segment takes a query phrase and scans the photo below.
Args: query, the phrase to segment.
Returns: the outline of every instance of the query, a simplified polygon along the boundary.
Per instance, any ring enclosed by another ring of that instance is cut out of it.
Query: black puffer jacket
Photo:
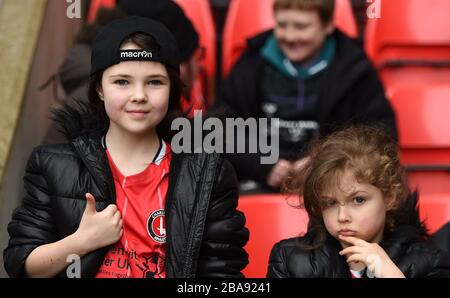
[[[413,278],[450,277],[450,263],[448,259],[448,255],[436,248],[431,241],[425,240],[426,233],[415,208],[413,212],[407,211],[414,204],[408,204],[403,215],[403,224],[393,231],[385,233],[380,245],[407,278]],[[311,243],[311,235],[307,234],[302,238],[300,237],[283,240],[277,243],[273,248],[270,256],[267,276],[274,278],[350,278],[351,274],[345,257],[338,254],[343,249],[338,241],[329,234],[323,246],[314,250],[304,250],[299,247],[299,241]],[[416,199],[412,197],[411,202],[415,203]]]
[[[167,239],[166,272],[168,277],[242,277],[241,270],[248,264],[248,256],[243,248],[248,240],[249,233],[245,226],[244,214],[236,210],[238,199],[238,185],[235,173],[231,165],[216,154],[173,154],[170,167],[169,184],[166,202]],[[91,192],[96,199],[97,209],[102,210],[115,202],[115,192],[112,174],[108,165],[107,157],[98,137],[93,134],[84,134],[75,138],[69,144],[47,145],[37,147],[30,157],[24,178],[25,194],[22,205],[14,213],[8,228],[10,239],[8,247],[4,251],[5,269],[12,278],[25,276],[24,263],[27,257],[36,247],[57,241],[75,232],[78,227],[86,205],[85,192]],[[95,275],[104,258],[107,247],[90,253],[81,259],[81,277],[90,277]],[[65,114],[65,123],[68,134],[72,137],[76,136],[78,131],[83,131],[79,120],[84,117],[71,111]],[[66,272],[62,272],[59,276],[64,277]]]

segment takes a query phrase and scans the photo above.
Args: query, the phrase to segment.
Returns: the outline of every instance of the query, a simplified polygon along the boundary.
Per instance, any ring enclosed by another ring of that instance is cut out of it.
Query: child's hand
[[[356,262],[363,262],[370,271],[378,278],[404,278],[405,276],[389,257],[385,251],[376,243],[369,243],[361,239],[354,237],[350,237],[339,235],[340,239],[348,243],[353,245],[342,250],[339,254],[347,257],[347,263]]]
[[[117,208],[117,206],[112,204],[102,211],[97,213],[95,206],[95,199],[92,194],[86,193],[87,204],[78,229],[75,234],[83,250],[87,253],[112,244],[118,241],[122,235],[123,232],[121,215]]]
[[[272,187],[276,188],[280,187],[283,182],[288,176],[292,170],[292,166],[291,162],[288,161],[283,159],[280,159],[273,167],[270,172],[267,179],[267,184]]]

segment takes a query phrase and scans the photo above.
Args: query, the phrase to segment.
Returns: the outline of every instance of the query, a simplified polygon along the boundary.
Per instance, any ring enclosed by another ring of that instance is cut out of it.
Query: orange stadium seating
[[[423,83],[414,85],[396,84],[388,88],[388,95],[396,112],[399,131],[399,139],[402,163],[407,167],[410,184],[413,189],[418,188],[420,196],[420,209],[421,217],[427,220],[427,225],[433,233],[450,219],[450,118],[447,113],[450,109],[450,85],[437,83]]]
[[[425,221],[427,227],[431,234],[435,232],[445,224],[450,221],[450,171],[417,171],[409,172],[408,176],[413,189],[418,189],[419,195],[419,211],[421,219]]]
[[[308,220],[308,217],[304,209],[300,209],[293,207],[299,204],[298,198],[277,194],[262,194],[260,195],[245,195],[240,197],[238,209],[244,212],[246,217],[246,225],[250,231],[250,238],[245,248],[249,254],[249,264],[244,271],[245,277],[265,277],[270,253],[271,249],[275,243],[285,238],[294,237],[306,232]]]
[[[95,19],[97,12],[101,7],[110,8],[115,7],[116,3],[116,0],[91,0],[91,3],[88,11],[87,20],[90,23],[92,23]]]
[[[425,1],[421,0],[398,0],[394,1],[382,1],[380,18],[368,19],[365,37],[365,45],[366,51],[378,70],[384,83],[388,86],[405,82],[421,82],[425,80],[431,82],[441,82],[450,83],[450,21],[447,14],[450,9],[450,1],[444,0]]]
[[[422,83],[424,84],[404,85],[396,85],[388,88],[387,94],[390,99],[397,116],[397,122],[399,130],[399,140],[402,152],[402,160],[405,165],[430,166],[434,166],[445,165],[450,168],[450,119],[449,115],[450,107],[450,85],[446,84],[440,84]]]

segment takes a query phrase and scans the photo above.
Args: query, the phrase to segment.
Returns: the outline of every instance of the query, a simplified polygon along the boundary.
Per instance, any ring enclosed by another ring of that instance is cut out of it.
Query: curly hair
[[[339,185],[340,177],[343,170],[350,169],[359,183],[369,183],[380,190],[390,207],[386,214],[386,220],[385,229],[392,230],[396,227],[397,211],[410,194],[406,173],[400,162],[399,152],[397,143],[388,135],[378,128],[366,126],[353,126],[335,132],[324,138],[313,143],[311,147],[308,162],[302,170],[290,176],[285,183],[285,191],[303,196],[303,201],[299,203],[309,214],[308,234],[312,237],[312,244],[304,245],[304,248],[314,249],[321,246],[325,240],[326,232],[322,215],[323,202],[321,197],[325,191]]]

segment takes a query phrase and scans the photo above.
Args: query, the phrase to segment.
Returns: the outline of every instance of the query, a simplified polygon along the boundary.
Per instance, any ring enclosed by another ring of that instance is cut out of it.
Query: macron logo
[[[125,51],[121,51],[120,54],[120,58],[123,59],[144,59],[153,58],[153,53],[145,50],[127,50]]]

